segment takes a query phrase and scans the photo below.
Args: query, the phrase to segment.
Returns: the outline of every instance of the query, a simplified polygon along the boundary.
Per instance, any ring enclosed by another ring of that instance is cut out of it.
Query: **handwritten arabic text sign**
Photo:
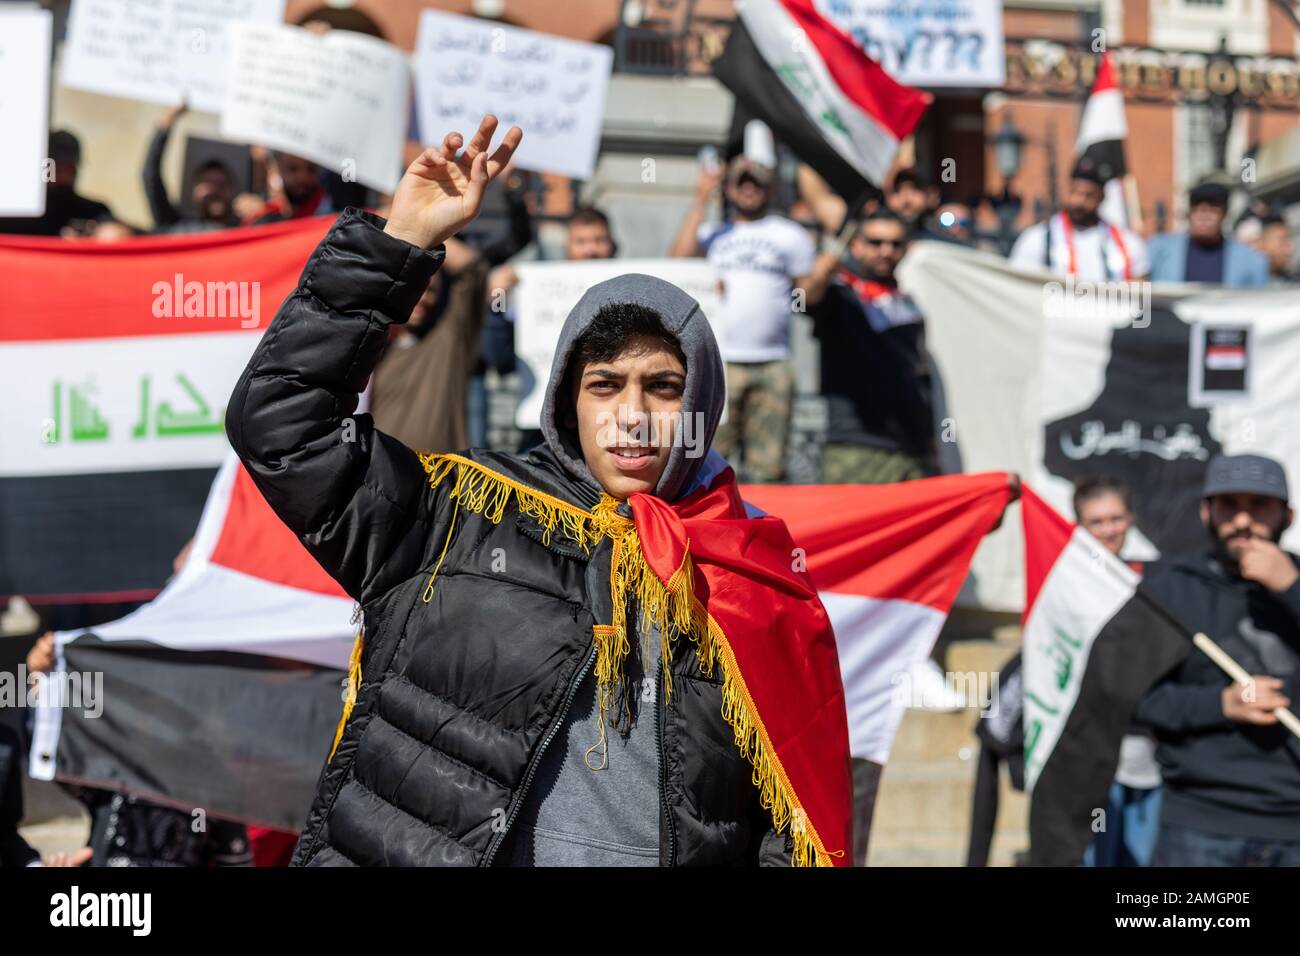
[[[47,86],[43,79],[48,68],[51,38],[51,13],[40,10],[0,11],[0,130],[4,131],[4,147],[0,151],[0,215],[40,216],[45,210],[45,180],[42,174],[47,147]]]
[[[416,102],[422,141],[437,144],[452,129],[469,135],[485,112],[498,116],[501,131],[518,125],[526,134],[514,162],[521,168],[552,172],[580,179],[591,178],[598,152],[607,87],[612,66],[612,50],[600,45],[584,43],[425,9],[421,15],[415,50]]]
[[[273,24],[283,21],[284,0],[74,0],[63,55],[62,84],[71,88],[164,104],[187,101],[193,109],[216,113],[221,109],[226,66],[228,28],[237,21]]]
[[[706,317],[718,314],[717,277],[712,267],[705,259],[661,259],[627,260],[614,259],[573,262],[529,262],[515,265],[520,280],[515,292],[516,355],[536,379],[536,385],[521,398],[516,415],[518,428],[538,428],[546,381],[549,377],[559,333],[568,314],[588,288],[597,283],[627,273],[648,274],[673,283],[696,299]]]
[[[318,36],[296,27],[237,24],[230,34],[229,76],[221,119],[221,134],[231,139],[255,143],[303,156],[375,189],[391,193],[400,177],[408,116],[409,69],[405,55],[396,47],[371,37],[345,31],[334,31]]]

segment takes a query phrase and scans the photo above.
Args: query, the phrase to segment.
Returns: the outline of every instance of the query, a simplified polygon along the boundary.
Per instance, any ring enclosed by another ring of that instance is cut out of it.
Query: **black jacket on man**
[[[1300,741],[1280,724],[1257,726],[1231,722],[1223,715],[1221,694],[1231,679],[1204,654],[1193,650],[1182,664],[1155,686],[1141,702],[1133,716],[1156,733],[1165,789],[1161,813],[1164,822],[1209,833],[1282,840],[1300,840]],[[1300,581],[1281,594],[1231,574],[1209,550],[1154,564],[1144,579],[1144,586],[1192,632],[1204,632],[1250,673],[1283,679],[1283,692],[1295,702],[1300,696]]]
[[[593,625],[612,617],[609,540],[586,552],[558,533],[548,534],[511,499],[498,521],[455,505],[448,480],[434,487],[416,453],[374,428],[369,415],[355,413],[358,397],[383,351],[390,324],[404,322],[444,257],[443,249],[424,251],[382,233],[383,219],[348,209],[314,252],[296,289],[272,322],[229,401],[226,427],[233,445],[275,511],[323,566],[362,606],[366,623],[358,694],[335,752],[323,772],[294,858],[295,865],[503,866],[511,857],[510,839],[545,749],[555,736],[594,657]],[[694,653],[673,655],[671,703],[658,706],[660,760],[659,865],[789,865],[793,841],[776,833],[721,712],[721,678],[702,674]],[[526,460],[479,450],[467,453],[473,460],[546,493],[590,509],[597,498],[572,480],[544,445]]]

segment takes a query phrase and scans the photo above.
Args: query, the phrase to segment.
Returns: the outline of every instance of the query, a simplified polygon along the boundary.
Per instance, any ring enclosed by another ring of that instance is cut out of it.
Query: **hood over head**
[[[695,454],[681,440],[675,442],[653,494],[671,502],[688,489],[704,464],[722,414],[725,398],[724,366],[714,334],[697,301],[683,290],[664,280],[642,274],[625,274],[592,286],[569,313],[560,334],[544,399],[540,425],[546,444],[572,476],[598,493],[603,490],[585,464],[576,428],[566,428],[561,415],[572,405],[568,395],[562,394],[577,340],[591,325],[600,309],[611,304],[636,304],[652,310],[660,316],[664,329],[676,338],[686,359],[685,387],[682,398],[683,427],[689,427]]]

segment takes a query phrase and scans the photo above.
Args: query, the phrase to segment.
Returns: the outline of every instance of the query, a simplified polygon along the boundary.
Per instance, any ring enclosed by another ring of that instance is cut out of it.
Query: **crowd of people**
[[[933,366],[925,348],[925,316],[898,283],[898,269],[913,242],[930,240],[988,250],[993,244],[977,227],[974,204],[950,195],[913,166],[895,170],[878,199],[852,210],[807,166],[797,170],[797,203],[780,208],[783,190],[777,168],[742,152],[704,168],[667,257],[707,257],[718,279],[720,310],[709,317],[725,364],[725,417],[711,445],[748,482],[786,481],[796,386],[791,333],[802,315],[818,343],[819,393],[827,414],[819,461],[823,483],[886,483],[921,478],[939,473]],[[1270,710],[1287,704],[1286,684],[1300,663],[1300,571],[1276,543],[1292,519],[1285,475],[1275,461],[1218,460],[1209,470],[1200,517],[1213,541],[1208,552],[1146,577],[1194,629],[1237,628],[1257,676],[1250,701],[1207,662],[1194,659],[1155,688],[1135,715],[1110,798],[1117,825],[1097,840],[1088,857],[1096,865],[1300,863],[1300,780],[1292,741],[1283,741]],[[515,373],[526,391],[549,371],[528,368],[516,356],[511,292],[521,280],[513,265],[535,241],[539,215],[526,175],[508,166],[491,188],[499,192],[500,227],[447,237],[444,260],[415,301],[408,322],[391,326],[389,344],[370,380],[370,410],[376,427],[412,448],[446,453],[489,445],[489,383]],[[1293,282],[1294,249],[1287,225],[1276,212],[1252,203],[1229,231],[1232,184],[1210,176],[1187,194],[1187,228],[1147,239],[1101,217],[1106,185],[1085,158],[1074,167],[1061,209],[1021,232],[1008,257],[1013,266],[1091,281],[1188,281],[1238,289]],[[168,193],[161,170],[181,107],[167,111],[143,153],[142,180],[153,222],[148,228],[123,223],[105,203],[76,191],[82,146],[72,133],[56,130],[48,141],[54,172],[42,217],[0,220],[0,232],[114,243],[134,235],[191,233],[267,224],[363,207],[386,217],[393,201],[295,155],[253,148],[246,177],[222,160],[210,158],[190,171],[185,202]],[[257,833],[224,822],[196,835],[181,811],[80,787],[74,792],[92,814],[92,840],[82,855],[47,858],[46,864],[247,864],[259,840],[269,860],[286,858],[293,835]],[[1118,555],[1134,512],[1128,489],[1103,475],[1080,483],[1074,502],[1077,520]],[[567,260],[616,258],[618,225],[596,206],[578,204],[564,221]],[[0,777],[6,788],[0,827],[0,862],[23,865],[41,861],[14,833],[19,742],[0,736]],[[1269,789],[1264,808],[1238,797],[1233,781],[1242,773],[1259,774]],[[51,667],[48,643],[37,643],[27,661],[32,673]],[[986,748],[1015,754],[1014,734],[984,741]],[[525,430],[514,453],[538,446],[546,436]],[[988,843],[973,838],[971,863],[983,863]],[[1296,811],[1288,824],[1273,825],[1286,807]]]

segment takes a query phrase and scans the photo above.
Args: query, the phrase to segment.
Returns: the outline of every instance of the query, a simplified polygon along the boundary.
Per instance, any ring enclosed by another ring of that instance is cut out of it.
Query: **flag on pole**
[[[1112,58],[1110,52],[1103,52],[1099,60],[1096,80],[1083,108],[1076,145],[1076,162],[1086,159],[1098,172],[1104,183],[1105,197],[1099,214],[1107,222],[1127,228],[1129,224],[1128,206],[1124,186],[1128,175],[1125,157],[1125,143],[1127,132],[1123,94],[1115,82]]]
[[[39,779],[60,779],[135,794],[160,803],[186,808],[201,807],[214,816],[284,830],[301,829],[342,708],[341,687],[354,637],[351,601],[272,511],[232,453],[217,472],[185,565],[156,599],[123,618],[98,627],[56,634],[57,665],[42,681],[42,698],[36,712],[29,773]]]
[[[886,485],[744,486],[741,491],[747,503],[784,520],[813,580],[835,631],[848,714],[851,755],[884,765],[908,702],[906,682],[930,653],[968,571],[976,546],[998,523],[1011,494],[1008,474],[1001,471],[983,474],[945,476]]]
[[[844,32],[817,12],[812,0],[745,0],[737,5],[738,17],[722,53],[713,63],[714,73],[748,113],[765,121],[785,144],[827,181],[838,194],[851,199],[884,182],[900,144],[917,127],[932,97],[895,81]]]
[[[1142,589],[1137,573],[1081,528],[1068,521],[1026,486],[1021,501],[1025,551],[1026,607],[1023,623],[1023,676],[1026,790],[1030,793],[1030,862],[1043,865],[1079,865],[1092,836],[1119,761],[1120,746],[1136,705],[1151,686],[1183,660],[1193,647],[1190,636]]]

